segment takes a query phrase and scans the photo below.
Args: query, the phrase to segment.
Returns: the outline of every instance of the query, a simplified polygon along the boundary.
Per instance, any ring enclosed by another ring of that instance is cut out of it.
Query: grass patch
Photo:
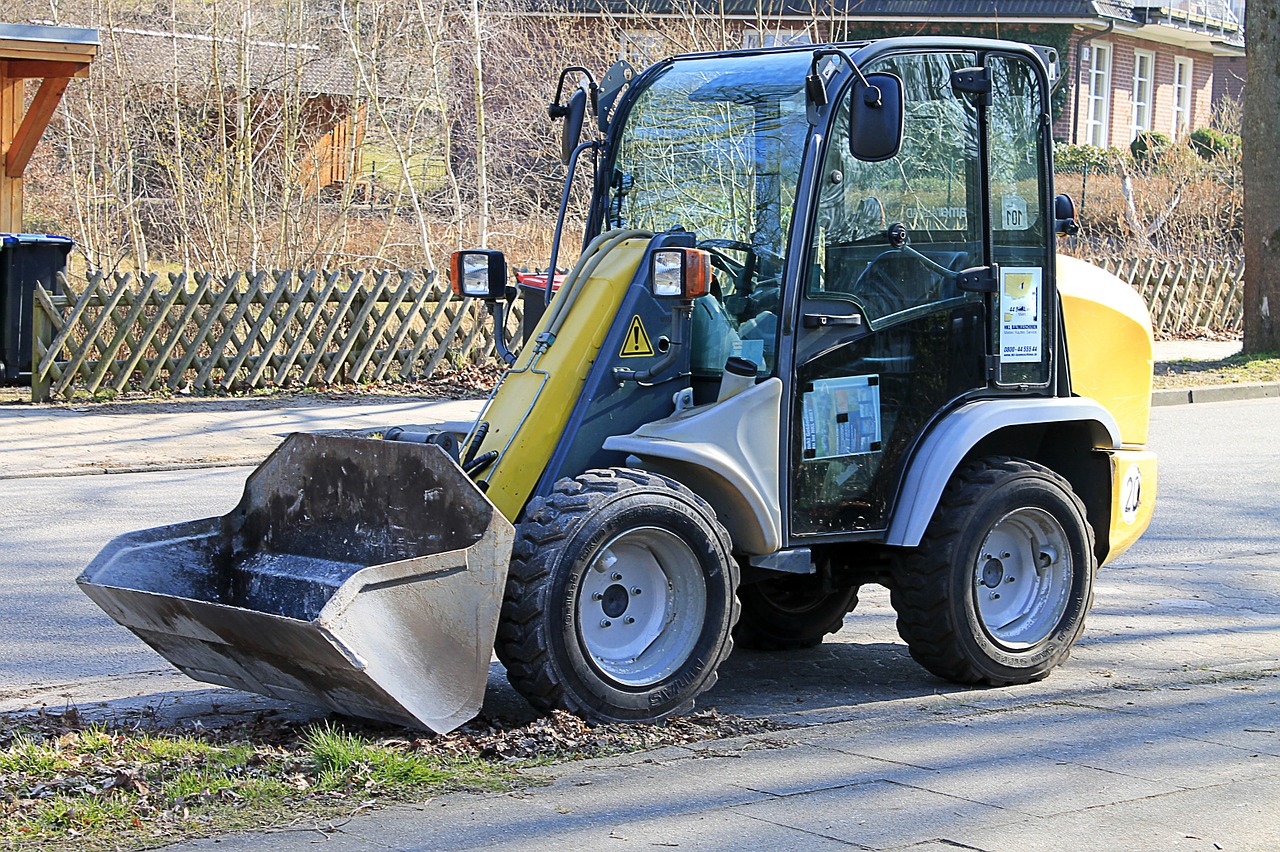
[[[239,829],[332,823],[371,807],[461,790],[501,792],[532,783],[520,770],[544,764],[776,729],[773,723],[707,712],[654,725],[590,726],[562,712],[523,726],[478,719],[450,735],[433,735],[348,721],[294,722],[270,711],[251,714],[236,724],[214,729],[164,726],[153,716],[139,715],[106,722],[84,722],[75,712],[0,717],[0,850],[131,850]]]
[[[130,849],[228,830],[344,815],[377,804],[452,791],[509,789],[523,783],[516,766],[462,754],[442,754],[372,731],[330,725],[258,726],[254,731],[169,731],[106,723],[81,725],[72,717],[0,718],[0,848],[64,850]]]
[[[1241,353],[1221,360],[1206,361],[1184,360],[1160,363],[1156,365],[1153,387],[1157,389],[1199,387],[1207,386],[1280,381],[1280,356],[1272,353],[1251,355]]]

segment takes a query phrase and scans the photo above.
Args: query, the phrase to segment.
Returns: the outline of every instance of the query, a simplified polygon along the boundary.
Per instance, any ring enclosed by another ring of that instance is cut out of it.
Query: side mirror
[[[1055,229],[1056,234],[1062,236],[1069,236],[1077,234],[1080,228],[1076,220],[1076,212],[1072,199],[1067,194],[1058,194],[1054,200],[1054,207]]]
[[[464,250],[454,252],[451,257],[450,270],[451,286],[455,294],[466,297],[479,298],[492,303],[505,297],[507,276],[505,257],[502,252],[494,250]]]
[[[903,84],[899,77],[886,73],[874,73],[855,80],[850,98],[850,149],[853,157],[866,162],[877,162],[891,159],[899,153],[902,144],[904,123]]]
[[[562,163],[568,164],[580,139],[588,102],[588,93],[583,89],[579,87],[569,99],[565,109],[564,116],[565,122],[563,130],[561,149]]]

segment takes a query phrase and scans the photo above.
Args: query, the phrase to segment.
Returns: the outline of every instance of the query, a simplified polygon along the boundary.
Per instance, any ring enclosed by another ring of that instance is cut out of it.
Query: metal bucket
[[[101,608],[192,678],[294,701],[324,705],[342,713],[447,732],[475,716],[482,704],[513,539],[513,528],[446,453],[431,445],[294,434],[249,476],[241,502],[227,515],[126,534],[111,541],[77,579],[81,587]]]

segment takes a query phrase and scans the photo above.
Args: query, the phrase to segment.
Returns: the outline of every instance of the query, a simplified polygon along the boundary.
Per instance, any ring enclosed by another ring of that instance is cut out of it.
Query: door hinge
[[[993,86],[991,71],[988,67],[979,66],[954,70],[951,75],[951,83],[954,91],[959,94],[980,95],[984,104],[990,106]]]
[[[998,292],[999,265],[969,267],[956,274],[956,285],[962,290],[969,292],[992,293]]]

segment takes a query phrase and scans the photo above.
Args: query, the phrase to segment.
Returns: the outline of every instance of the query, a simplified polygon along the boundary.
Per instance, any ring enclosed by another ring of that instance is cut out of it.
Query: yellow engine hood
[[[1072,390],[1076,394],[1096,400],[1111,412],[1119,426],[1123,442],[1128,445],[1144,445],[1147,441],[1153,369],[1153,333],[1148,309],[1141,296],[1127,283],[1098,267],[1075,258],[1059,255],[1057,259],[1057,278],[1064,316]]]

